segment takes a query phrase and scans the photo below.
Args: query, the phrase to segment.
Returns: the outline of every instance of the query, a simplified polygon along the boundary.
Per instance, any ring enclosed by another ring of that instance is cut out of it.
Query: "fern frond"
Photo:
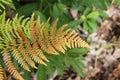
[[[2,9],[5,9],[5,7],[1,1],[0,2],[0,12],[2,12]]]
[[[49,38],[49,36],[50,38],[48,29],[49,25],[49,23],[50,17],[45,24],[44,27],[44,43],[46,46],[49,52],[47,53],[56,54],[60,54],[57,52],[56,51],[51,44]]]
[[[35,28],[34,24],[35,26],[34,19],[34,13],[31,17],[30,22],[30,31],[31,39],[32,41],[36,41],[37,38],[35,32]]]
[[[9,72],[16,78],[22,80],[24,80],[19,73],[14,66],[14,64],[12,62],[11,58],[8,54],[7,51],[3,50],[5,51],[2,51],[3,59],[6,66]]]
[[[4,75],[3,69],[1,65],[0,66],[0,80],[5,80]]]
[[[33,49],[36,53],[36,55],[37,55],[42,59],[46,61],[48,61],[48,60],[43,53],[39,48],[38,44],[36,42],[32,45],[31,49],[32,47]]]
[[[38,68],[35,66],[35,62],[40,64],[47,65],[45,62],[49,62],[44,53],[45,52],[49,54],[59,55],[59,52],[65,53],[65,52],[67,49],[67,47],[72,48],[83,47],[90,48],[90,46],[84,41],[80,38],[76,32],[71,29],[64,30],[66,29],[64,28],[68,25],[67,24],[63,25],[59,28],[57,30],[57,25],[58,19],[51,25],[50,23],[49,25],[50,17],[47,21],[47,22],[42,25],[41,25],[39,16],[38,18],[35,22],[34,18],[34,14],[29,18],[23,19],[23,17],[18,18],[18,15],[14,16],[16,17],[12,19],[14,20],[7,20],[6,23],[2,24],[0,24],[0,45],[4,46],[0,48],[2,51],[3,59],[5,64],[8,69],[8,70],[13,76],[19,80],[24,80],[16,69],[11,59],[11,57],[14,57],[18,62],[21,66],[23,68],[28,71],[30,71],[30,68],[28,67],[32,67],[36,69]],[[1,67],[0,69],[1,71]],[[1,73],[0,75],[2,75]]]
[[[32,59],[38,63],[46,65],[43,61],[36,53],[37,53],[36,50],[38,51],[38,48],[34,45],[38,43],[34,42],[36,43],[33,43],[33,46],[34,44],[33,49],[29,42],[26,42],[25,47],[27,51],[31,57],[32,58],[34,58]]]
[[[24,57],[20,54],[19,50],[16,50],[18,49],[14,47],[11,49],[13,56],[13,58],[14,56],[17,61],[18,59],[18,63],[21,64],[21,68],[22,66],[25,70],[30,71],[30,70],[27,64],[26,63],[24,58],[21,57]]]
[[[65,53],[65,46],[66,48],[65,44],[64,39],[61,35],[62,34],[62,30],[60,31],[61,30],[56,31],[56,27],[58,20],[56,20],[53,24],[51,29],[50,32],[50,40],[52,44],[55,48],[56,49],[62,52],[63,53]],[[63,27],[64,26],[65,28],[66,25],[61,26]],[[57,34],[58,31],[59,34]],[[55,29],[55,30],[54,31],[54,29]]]
[[[20,52],[22,55],[23,56],[25,57],[23,57],[29,65],[37,69],[37,66],[36,68],[35,64],[29,55],[26,50],[25,50],[23,45],[20,45],[18,48]]]

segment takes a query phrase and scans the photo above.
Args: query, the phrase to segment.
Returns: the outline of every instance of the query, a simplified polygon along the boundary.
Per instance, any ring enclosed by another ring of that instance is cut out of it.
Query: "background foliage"
[[[102,18],[107,17],[106,13],[104,12],[108,7],[110,5],[114,3],[119,4],[120,2],[120,0],[81,0],[1,0],[0,3],[0,14],[2,14],[5,9],[7,15],[6,20],[7,18],[11,18],[14,16],[18,13],[19,16],[23,16],[27,17],[31,15],[33,13],[35,13],[35,18],[36,20],[39,15],[40,17],[42,22],[45,22],[49,16],[50,18],[51,16],[51,22],[55,20],[57,18],[59,18],[58,25],[56,26],[62,26],[60,25],[68,23],[68,28],[76,29],[78,26],[82,26],[83,29],[89,33],[91,33],[97,30],[99,23],[102,23]],[[58,56],[51,55],[47,55],[50,62],[49,62],[47,67],[46,67],[43,65],[38,65],[38,70],[32,70],[32,71],[37,73],[37,79],[40,80],[46,80],[47,76],[49,76],[49,77],[53,75],[55,70],[57,69],[58,73],[61,74],[62,74],[63,70],[65,70],[70,66],[72,66],[76,72],[82,76],[82,77],[84,76],[83,69],[84,65],[82,61],[84,61],[84,58],[81,56],[86,53],[87,53],[87,50],[83,48],[78,48],[74,49],[66,51],[66,54],[62,54]],[[25,80],[29,80],[31,73],[24,70],[24,75],[23,76]],[[78,15],[76,19],[72,16],[70,11],[71,9],[75,11],[77,14]],[[13,59],[16,66],[20,71],[23,71],[23,70],[19,69],[19,67],[16,61],[16,60]],[[88,39],[87,38],[88,42],[90,41],[89,37]],[[1,20],[2,22],[2,19]]]

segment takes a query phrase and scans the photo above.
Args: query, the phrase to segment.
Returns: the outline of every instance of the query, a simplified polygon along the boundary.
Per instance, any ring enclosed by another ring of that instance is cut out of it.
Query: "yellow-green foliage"
[[[78,34],[74,31],[71,29],[66,29],[68,30],[63,29],[68,25],[62,25],[58,30],[56,27],[58,20],[54,21],[52,25],[50,23],[49,25],[50,18],[48,19],[46,23],[42,24],[41,25],[40,20],[39,16],[38,18],[35,22],[34,18],[34,14],[30,17],[32,18],[27,18],[23,19],[23,17],[18,18],[18,15],[14,16],[16,17],[12,19],[14,20],[9,20],[1,22],[0,27],[0,46],[1,52],[0,54],[2,54],[4,63],[10,73],[11,74],[16,78],[20,80],[24,80],[19,73],[15,67],[12,60],[12,57],[14,57],[18,62],[21,66],[23,68],[28,71],[30,71],[30,66],[36,69],[38,68],[35,66],[35,62],[40,64],[47,65],[45,62],[47,61],[47,62],[49,61],[46,57],[43,52],[50,54],[58,55],[59,54],[58,52],[66,53],[65,52],[68,46],[70,48],[83,47],[90,48],[88,44],[80,38]],[[3,80],[3,73],[1,65],[0,68],[0,80]]]

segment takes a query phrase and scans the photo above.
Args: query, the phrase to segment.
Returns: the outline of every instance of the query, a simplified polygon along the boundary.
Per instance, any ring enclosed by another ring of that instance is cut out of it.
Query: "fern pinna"
[[[1,54],[5,65],[10,73],[11,74],[17,79],[22,80],[24,80],[21,76],[20,74],[15,67],[13,62],[12,59],[13,57],[17,60],[21,67],[28,71],[30,71],[30,66],[36,69],[37,69],[37,65],[36,67],[35,62],[40,63],[38,64],[48,65],[44,62],[49,61],[44,54],[44,52],[51,54],[58,55],[59,53],[60,52],[65,53],[67,47],[72,48],[81,47],[85,47],[90,48],[88,44],[80,38],[79,37],[77,33],[71,29],[63,29],[68,25],[62,25],[58,30],[56,27],[58,20],[58,19],[51,24],[53,25],[49,24],[50,18],[48,19],[46,23],[41,24],[40,22],[40,18],[38,16],[38,18],[35,22],[34,18],[34,14],[30,17],[32,18],[27,18],[19,17],[19,19],[17,14],[12,20],[7,19],[9,20],[5,21],[5,17],[2,17],[6,14],[4,13],[1,18],[0,31],[0,44]],[[3,70],[0,64],[0,80],[4,80],[3,74]]]

